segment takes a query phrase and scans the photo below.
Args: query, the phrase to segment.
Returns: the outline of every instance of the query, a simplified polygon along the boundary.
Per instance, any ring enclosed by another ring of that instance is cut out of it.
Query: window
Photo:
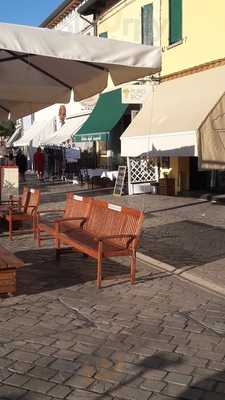
[[[171,45],[181,41],[182,39],[182,0],[169,0],[169,44]]]
[[[99,35],[99,37],[104,38],[108,38],[108,32],[101,32]]]
[[[142,29],[142,44],[149,45],[153,45],[153,4],[151,3],[152,4],[148,4],[142,7],[141,21]]]

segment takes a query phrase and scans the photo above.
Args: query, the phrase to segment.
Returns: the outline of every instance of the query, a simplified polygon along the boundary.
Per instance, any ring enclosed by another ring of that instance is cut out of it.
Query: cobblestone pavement
[[[170,197],[166,196],[150,195],[124,196],[120,197],[112,196],[110,190],[104,189],[93,193],[84,191],[88,195],[97,195],[111,200],[115,203],[122,204],[141,209],[145,212],[145,219],[140,251],[145,254],[160,261],[171,265],[178,269],[185,267],[201,266],[205,264],[213,263],[225,259],[225,222],[224,205],[214,204],[201,199],[195,198]],[[54,193],[55,187],[48,187],[48,191],[43,194],[44,207],[50,200],[55,207],[60,206],[60,202],[64,199],[69,188],[74,191],[77,185],[61,185]]]
[[[0,398],[12,400],[45,400],[56,399],[79,400],[119,399],[124,400],[170,400],[174,399],[225,400],[225,337],[224,333],[216,334],[212,329],[214,322],[225,323],[225,298],[219,297],[171,275],[139,262],[138,267],[137,285],[131,286],[128,280],[128,269],[126,260],[118,259],[104,262],[104,272],[103,289],[97,290],[95,286],[95,262],[74,253],[63,254],[60,262],[56,263],[50,240],[46,241],[41,249],[37,248],[30,235],[17,236],[10,244],[5,236],[1,238],[1,243],[9,248],[25,261],[26,266],[17,272],[17,296],[0,300]]]
[[[0,299],[0,399],[43,400],[59,399],[76,400],[150,400],[170,400],[174,399],[201,400],[225,400],[225,299],[193,285],[170,273],[162,272],[149,265],[138,262],[137,285],[131,286],[128,280],[128,265],[126,259],[104,261],[104,272],[103,289],[97,290],[95,286],[95,262],[74,253],[63,254],[60,262],[56,262],[51,241],[46,241],[39,250],[29,234],[17,236],[11,243],[1,234],[1,243],[25,261],[26,266],[17,272],[17,296]],[[147,229],[160,227],[189,220],[209,225],[213,229],[223,229],[222,222],[223,207],[216,206],[193,199],[167,198],[147,196],[113,198],[113,201],[145,209],[146,215],[144,235]],[[43,194],[43,208],[59,207],[68,187],[61,185],[61,195],[52,188]],[[172,237],[172,244],[176,246],[176,240]],[[206,217],[203,223],[203,213]]]

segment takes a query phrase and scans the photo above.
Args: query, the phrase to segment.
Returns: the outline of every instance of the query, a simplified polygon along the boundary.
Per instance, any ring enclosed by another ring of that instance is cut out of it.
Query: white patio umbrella
[[[5,113],[10,112],[12,118],[17,118],[38,110],[55,103],[67,103],[70,99],[72,89],[77,101],[91,96],[102,91],[107,85],[109,73],[115,86],[116,85],[141,78],[159,71],[161,64],[161,53],[160,48],[113,40],[75,34],[61,31],[10,24],[0,23],[0,110]]]

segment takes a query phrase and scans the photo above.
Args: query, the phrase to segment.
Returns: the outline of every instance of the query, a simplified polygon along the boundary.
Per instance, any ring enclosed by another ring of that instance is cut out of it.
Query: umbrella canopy
[[[137,79],[158,72],[161,66],[161,52],[159,48],[114,40],[100,38],[84,35],[80,35],[61,31],[10,24],[0,23],[0,110],[5,112],[9,111],[14,119],[38,110],[54,103],[67,103],[70,99],[72,89],[76,100],[87,98],[102,91],[107,85],[109,73],[115,86],[116,85]]]

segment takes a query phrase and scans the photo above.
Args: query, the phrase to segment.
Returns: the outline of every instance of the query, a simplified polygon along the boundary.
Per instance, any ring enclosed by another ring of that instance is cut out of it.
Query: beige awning
[[[138,156],[144,153],[148,153],[157,156],[193,156],[202,154],[206,150],[207,146],[203,147],[205,139],[198,143],[200,150],[197,150],[197,132],[202,123],[223,94],[225,90],[225,67],[219,67],[209,70],[169,81],[152,87],[151,95],[148,98],[142,109],[123,134],[121,138],[122,156]],[[225,163],[225,150],[223,157]],[[204,124],[200,131],[203,132]],[[214,156],[219,157],[217,152]]]
[[[161,66],[161,50],[157,47],[148,46],[108,39],[104,39],[86,35],[80,35],[62,31],[10,24],[0,23],[0,106],[9,111],[13,118],[18,118],[54,103],[67,103],[71,96],[71,90],[74,91],[76,101],[93,96],[107,87],[109,74],[116,85],[134,80],[159,71]]]

